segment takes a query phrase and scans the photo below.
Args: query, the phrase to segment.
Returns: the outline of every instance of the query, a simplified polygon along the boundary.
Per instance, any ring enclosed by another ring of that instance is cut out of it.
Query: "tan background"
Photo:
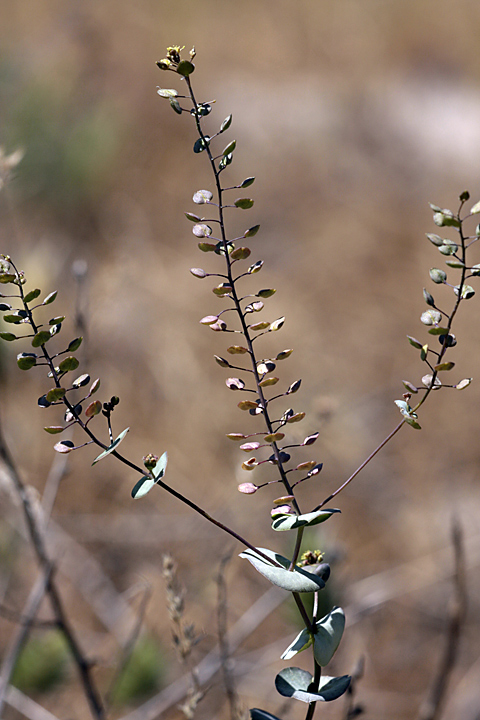
[[[403,378],[418,384],[425,371],[405,335],[428,338],[420,320],[424,284],[447,309],[453,298],[429,282],[428,269],[444,262],[423,234],[435,231],[427,201],[456,209],[458,194],[466,188],[479,200],[480,112],[480,5],[471,1],[287,1],[63,2],[25,0],[2,7],[0,70],[0,141],[9,152],[20,146],[27,150],[16,180],[1,199],[1,246],[45,293],[58,288],[55,314],[68,314],[62,337],[71,339],[76,292],[70,269],[74,259],[86,259],[89,269],[86,291],[88,334],[83,370],[102,378],[101,400],[120,395],[114,429],[132,428],[122,448],[137,463],[146,452],[169,452],[168,482],[256,543],[289,551],[285,537],[272,536],[267,519],[275,488],[252,497],[239,496],[235,486],[247,475],[237,468],[245,458],[224,434],[258,429],[235,406],[239,399],[225,388],[227,373],[212,362],[213,353],[224,355],[228,340],[197,323],[223,303],[210,294],[211,281],[192,278],[187,269],[197,265],[213,271],[218,258],[200,254],[183,211],[194,211],[192,192],[212,185],[205,157],[193,155],[194,127],[186,114],[179,118],[156,93],[156,85],[174,85],[155,65],[170,43],[197,47],[195,86],[199,100],[218,100],[205,126],[214,128],[232,111],[234,122],[227,138],[238,140],[234,163],[226,172],[233,183],[255,174],[253,210],[231,216],[232,233],[259,222],[263,228],[249,245],[266,266],[248,288],[277,287],[263,314],[270,319],[286,314],[285,329],[264,344],[266,357],[291,346],[295,354],[279,368],[284,384],[304,378],[293,406],[308,415],[292,432],[299,438],[320,429],[322,433],[310,456],[326,464],[320,477],[300,491],[302,507],[315,506],[358,466],[400,419],[392,400],[401,397]],[[414,717],[430,683],[441,648],[451,584],[450,526],[453,514],[462,522],[467,550],[469,614],[446,716],[467,720],[478,718],[479,632],[479,394],[475,384],[462,394],[444,390],[431,398],[421,415],[422,433],[406,428],[337,501],[343,513],[309,538],[333,559],[332,600],[346,607],[350,625],[333,664],[338,675],[349,672],[363,653],[367,672],[357,692],[369,719]],[[187,612],[206,635],[197,657],[214,644],[215,573],[228,540],[160,491],[133,505],[128,494],[136,479],[110,458],[90,471],[94,451],[89,448],[73,455],[57,496],[53,519],[94,556],[120,592],[145,581],[153,586],[145,628],[170,650],[160,571],[160,554],[168,549],[176,556],[187,591]],[[40,411],[35,401],[48,387],[40,371],[21,374],[15,367],[16,346],[1,346],[2,420],[24,477],[42,493],[52,458],[52,440],[40,427],[59,422],[55,409]],[[304,707],[292,702],[284,711],[271,681],[282,664],[277,658],[294,633],[290,612],[278,611],[241,648],[261,648],[280,638],[280,647],[239,679],[239,691],[247,707],[260,706],[286,719],[304,717]],[[70,578],[64,591],[86,641],[100,657],[99,677],[107,676],[118,649]],[[478,297],[460,308],[453,382],[479,373]],[[267,586],[236,557],[229,568],[231,622],[235,622]],[[23,546],[19,549],[6,597],[22,605],[33,567]],[[73,684],[39,701],[56,712],[80,718],[89,716],[80,698],[72,711]],[[197,717],[227,717],[218,676]],[[359,617],[355,607],[374,589],[390,598]],[[11,502],[4,493],[2,531],[7,548],[12,546]],[[341,701],[319,710],[318,717],[342,718]],[[2,623],[2,640],[7,641],[13,625]],[[168,681],[179,674],[172,658]]]

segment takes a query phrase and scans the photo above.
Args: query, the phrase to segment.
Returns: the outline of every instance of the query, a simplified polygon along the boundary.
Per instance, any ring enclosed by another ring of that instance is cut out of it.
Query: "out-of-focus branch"
[[[454,590],[448,613],[445,642],[444,649],[428,697],[423,702],[418,715],[419,720],[438,720],[441,716],[451,675],[457,658],[460,638],[466,612],[467,600],[463,535],[458,519],[454,519],[452,525],[452,541],[454,553]]]
[[[0,718],[6,701],[6,693],[17,659],[26,640],[39,607],[45,594],[47,585],[51,575],[52,570],[52,566],[48,566],[42,571],[31,591],[23,612],[24,622],[20,625],[16,634],[13,638],[3,660],[0,670]]]
[[[44,541],[30,496],[22,480],[7,446],[0,423],[0,460],[4,463],[21,503],[29,532],[31,542],[41,568],[46,578],[46,591],[51,603],[57,626],[63,633],[78,669],[85,694],[91,710],[92,716],[97,720],[103,720],[105,716],[103,704],[92,677],[91,665],[85,657],[77,641],[66,615],[57,586],[51,572],[51,562],[47,554]]]

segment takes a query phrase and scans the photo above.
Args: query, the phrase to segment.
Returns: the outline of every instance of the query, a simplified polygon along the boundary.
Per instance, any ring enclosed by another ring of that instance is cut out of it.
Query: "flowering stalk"
[[[324,585],[331,571],[320,553],[305,552],[300,559],[304,528],[325,521],[339,510],[323,508],[348,485],[406,423],[420,430],[417,412],[433,390],[442,387],[466,388],[470,378],[451,386],[441,384],[437,374],[453,369],[454,362],[445,362],[446,351],[457,343],[450,329],[461,302],[473,296],[473,289],[465,283],[467,278],[480,274],[480,266],[467,267],[466,250],[480,235],[479,228],[475,237],[464,235],[461,211],[469,196],[462,192],[458,214],[433,206],[436,225],[454,227],[459,233],[460,243],[429,235],[442,254],[451,256],[446,265],[461,270],[459,284],[453,287],[456,297],[452,311],[448,314],[440,310],[430,294],[424,289],[424,297],[429,308],[420,319],[440,341],[441,349],[437,351],[410,337],[410,343],[421,350],[421,358],[431,371],[422,378],[423,389],[404,381],[406,391],[396,403],[402,414],[402,420],[347,480],[309,513],[303,514],[295,493],[298,485],[321,472],[322,464],[310,459],[291,467],[291,449],[313,444],[318,436],[318,432],[306,437],[302,443],[282,444],[288,424],[300,422],[306,415],[291,408],[275,413],[278,401],[298,391],[302,380],[295,381],[284,392],[268,397],[268,389],[280,381],[273,375],[278,361],[288,358],[292,350],[284,350],[267,359],[260,359],[255,351],[258,337],[281,329],[286,318],[250,323],[251,314],[263,311],[264,301],[276,291],[272,288],[265,288],[251,294],[244,294],[242,281],[260,271],[264,261],[257,260],[244,271],[237,272],[238,265],[250,257],[252,250],[241,243],[257,234],[260,225],[251,226],[239,237],[229,237],[226,222],[227,209],[248,210],[254,205],[254,200],[246,196],[229,201],[229,192],[250,187],[256,178],[248,177],[239,184],[223,185],[223,172],[233,161],[237,141],[231,140],[219,154],[214,148],[214,140],[230,128],[233,116],[226,117],[215,133],[210,136],[204,128],[204,118],[211,113],[213,103],[197,101],[191,82],[194,67],[195,50],[190,51],[189,60],[181,57],[182,48],[175,46],[167,49],[167,56],[157,63],[160,69],[174,73],[184,81],[187,90],[182,95],[175,89],[158,88],[158,94],[168,100],[176,114],[188,113],[194,118],[197,134],[193,149],[196,154],[205,152],[213,175],[214,192],[204,188],[193,193],[193,202],[212,217],[186,212],[201,251],[223,257],[223,271],[208,272],[201,268],[191,268],[191,274],[200,279],[212,277],[221,279],[212,292],[228,306],[201,319],[200,323],[217,332],[239,334],[242,344],[229,345],[226,352],[232,356],[245,356],[246,365],[215,354],[215,360],[221,367],[239,372],[241,377],[230,377],[225,381],[228,389],[245,394],[246,398],[238,403],[239,408],[263,419],[264,429],[253,434],[230,433],[226,436],[241,443],[240,450],[257,454],[241,464],[244,470],[251,471],[266,462],[276,466],[277,478],[262,484],[244,482],[239,485],[239,492],[253,495],[264,486],[279,483],[283,486],[283,494],[275,500],[271,514],[273,530],[297,530],[291,560],[282,557],[271,551],[262,551],[285,566],[284,574],[267,566],[255,553],[242,553],[268,580],[292,592],[305,626],[303,630],[281,657],[288,659],[312,644],[314,655],[314,676],[298,668],[290,668],[277,675],[276,688],[282,694],[308,703],[307,720],[312,719],[317,701],[335,699],[348,688],[349,677],[322,679],[321,669],[333,656],[343,633],[344,617],[341,608],[335,608],[323,619],[308,615],[299,592],[314,592],[316,598],[322,586],[298,584],[299,564],[308,568],[308,576],[320,578]],[[434,283],[447,284],[445,271],[432,269],[429,274]],[[251,710],[252,720],[264,720],[265,711]],[[410,397],[420,392],[424,394],[415,407],[409,405]],[[238,320],[235,326],[226,320],[232,315]],[[476,204],[470,214],[480,213],[480,204]]]

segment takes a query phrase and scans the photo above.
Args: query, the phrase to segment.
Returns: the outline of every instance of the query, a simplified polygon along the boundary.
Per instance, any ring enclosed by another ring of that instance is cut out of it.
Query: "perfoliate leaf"
[[[301,515],[283,515],[275,519],[272,523],[272,529],[278,531],[285,531],[298,528],[316,525],[326,521],[335,513],[340,513],[340,509],[329,509],[325,510],[317,510],[317,511]]]
[[[335,607],[329,613],[316,623],[316,632],[313,637],[315,659],[322,668],[329,663],[337,649],[341,640],[344,631],[345,623],[345,615],[343,610],[339,607]]]
[[[318,692],[314,693],[309,691],[313,678],[309,672],[295,667],[289,667],[281,671],[275,678],[275,686],[280,695],[287,697],[292,697],[303,702],[308,703],[322,701],[333,701],[345,693],[350,684],[351,679],[348,675],[335,678],[324,676],[320,680]]]
[[[135,485],[131,493],[133,499],[138,499],[146,495],[159,480],[164,477],[168,459],[167,452],[164,452],[162,456],[160,457],[152,471],[154,477],[148,476],[142,477]]]
[[[281,660],[288,660],[295,656],[298,653],[308,648],[312,643],[312,636],[310,632],[305,628],[296,636],[296,637],[293,641],[284,652],[281,656]]]
[[[258,572],[268,579],[271,583],[291,592],[314,592],[325,587],[325,583],[322,579],[300,567],[295,567],[294,571],[287,571],[290,565],[290,561],[281,555],[268,549],[260,548],[260,550],[263,554],[280,564],[283,567],[278,567],[272,563],[267,562],[265,559],[252,550],[248,549],[241,553],[240,557],[248,560],[255,568]]]
[[[122,441],[126,435],[130,428],[126,428],[126,429],[122,431],[111,445],[96,457],[92,464],[92,466],[115,450]],[[48,395],[47,398],[48,400]]]

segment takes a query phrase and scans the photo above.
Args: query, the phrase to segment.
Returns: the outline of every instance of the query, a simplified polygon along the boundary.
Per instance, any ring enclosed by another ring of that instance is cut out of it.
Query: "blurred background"
[[[53,314],[66,316],[62,338],[85,335],[81,370],[101,379],[100,400],[120,395],[113,431],[131,427],[122,449],[137,464],[147,452],[169,452],[168,482],[256,544],[289,553],[289,539],[271,532],[268,517],[276,486],[250,497],[238,494],[237,484],[253,478],[239,468],[245,457],[224,434],[260,430],[259,422],[240,411],[212,354],[225,355],[228,339],[198,324],[200,317],[217,312],[222,301],[211,294],[211,280],[199,281],[188,272],[191,266],[219,272],[221,259],[199,253],[184,211],[195,212],[193,192],[213,186],[205,155],[193,155],[194,124],[186,114],[179,117],[156,92],[157,86],[182,88],[179,80],[154,66],[172,43],[197,48],[194,87],[199,101],[217,100],[204,127],[214,129],[232,112],[232,129],[218,143],[238,140],[234,161],[224,174],[233,185],[254,174],[254,209],[229,216],[231,237],[258,222],[262,229],[250,243],[253,258],[266,260],[262,274],[245,283],[246,292],[274,286],[278,291],[263,310],[267,320],[286,315],[285,328],[259,346],[267,358],[288,347],[295,351],[278,369],[285,387],[301,376],[303,383],[292,407],[308,414],[291,432],[295,440],[320,430],[318,442],[298,459],[323,461],[323,472],[298,492],[302,508],[312,508],[344,481],[397,423],[403,379],[418,384],[425,370],[405,335],[429,338],[418,319],[425,308],[421,288],[426,286],[445,310],[452,306],[452,293],[431,283],[427,270],[445,262],[424,235],[435,230],[428,201],[457,210],[459,193],[469,188],[473,203],[480,199],[480,5],[472,0],[325,0],[161,1],[2,2],[0,66],[0,142],[5,152],[26,151],[13,182],[0,195],[0,251],[11,255],[32,287],[59,291]],[[325,607],[340,603],[347,612],[347,629],[330,674],[350,673],[362,657],[366,667],[356,695],[370,720],[417,718],[443,652],[453,584],[452,522],[455,517],[463,532],[469,608],[444,715],[461,720],[479,719],[480,637],[479,389],[475,383],[464,392],[440,391],[421,411],[422,432],[406,427],[334,503],[343,513],[306,535],[305,547],[322,548],[333,569]],[[114,717],[140,707],[135,719],[184,717],[165,690],[184,673],[172,651],[161,566],[164,551],[174,555],[185,591],[186,614],[203,638],[194,651],[194,665],[215,646],[216,575],[226,550],[234,553],[227,570],[229,623],[233,626],[270,587],[236,554],[242,549],[160,490],[134,504],[129,494],[137,478],[109,457],[92,469],[93,449],[70,454],[63,466],[54,460],[53,439],[41,427],[62,422],[55,408],[41,410],[35,400],[50,387],[40,371],[20,374],[14,358],[23,348],[4,343],[0,348],[1,423],[23,478],[47,504],[55,498],[49,534],[64,598],[87,653],[95,658],[99,687],[108,688],[137,617],[144,617],[140,651],[128,677],[138,681],[117,694]],[[240,637],[236,658],[238,692],[245,707],[262,707],[286,720],[305,717],[304,705],[282,702],[272,683],[284,663],[278,659],[298,629],[294,608],[285,603]],[[37,631],[16,685],[57,717],[89,717],[74,669],[66,662],[56,639]],[[0,521],[1,606],[22,608],[37,572],[25,537],[21,509],[3,477]],[[478,297],[461,306],[451,382],[478,375],[480,348]],[[195,717],[229,717],[219,673],[208,678],[209,690]],[[31,681],[45,651],[60,662],[54,681]],[[318,717],[346,718],[343,699],[317,710]],[[0,647],[6,648],[18,626],[4,618],[0,622]],[[25,717],[9,706],[4,718]],[[302,654],[294,664],[309,668]],[[49,617],[48,602],[38,614]],[[267,469],[254,477],[270,479]]]

